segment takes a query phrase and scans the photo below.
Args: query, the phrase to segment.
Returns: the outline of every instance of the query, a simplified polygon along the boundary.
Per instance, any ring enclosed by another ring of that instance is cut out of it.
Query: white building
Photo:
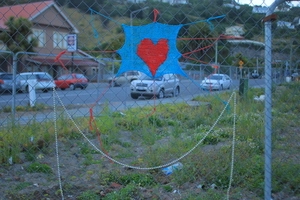
[[[226,28],[225,33],[226,35],[239,36],[244,35],[245,33],[243,26],[233,26]]]
[[[291,29],[295,29],[295,25],[294,27],[293,23],[284,21],[277,21],[277,27],[286,28]]]

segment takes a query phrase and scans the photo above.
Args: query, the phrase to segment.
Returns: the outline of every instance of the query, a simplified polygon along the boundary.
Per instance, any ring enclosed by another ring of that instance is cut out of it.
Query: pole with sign
[[[244,62],[241,60],[239,62],[240,78],[243,78],[242,70]]]
[[[67,37],[67,51],[70,52],[71,52],[72,56],[71,71],[74,71],[72,70],[73,68],[73,62],[74,52],[77,51],[77,35],[75,34],[68,34]]]
[[[248,96],[247,95],[248,87],[248,80],[247,78],[243,78],[242,70],[244,62],[241,59],[239,62],[240,75],[241,79],[240,77],[239,92],[239,94],[244,97]]]

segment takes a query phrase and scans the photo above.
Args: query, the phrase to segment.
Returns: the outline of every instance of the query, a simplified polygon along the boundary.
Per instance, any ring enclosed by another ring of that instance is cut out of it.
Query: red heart
[[[149,67],[150,71],[152,74],[154,76],[156,72],[159,67],[167,58],[168,51],[169,49],[168,44],[168,40],[166,39],[160,39],[157,44],[155,44],[149,39],[143,39],[138,46],[137,50],[137,54],[147,65]]]

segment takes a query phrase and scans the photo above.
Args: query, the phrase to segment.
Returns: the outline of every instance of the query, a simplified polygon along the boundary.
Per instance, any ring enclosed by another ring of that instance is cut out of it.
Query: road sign
[[[241,59],[239,62],[239,67],[242,68],[244,63]]]

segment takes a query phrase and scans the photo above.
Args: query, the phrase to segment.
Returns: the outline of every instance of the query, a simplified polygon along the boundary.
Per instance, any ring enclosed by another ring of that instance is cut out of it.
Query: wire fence
[[[296,1],[277,0],[268,5],[264,3],[258,5],[238,3],[234,1],[74,1],[39,1],[4,2],[0,4],[0,96],[0,187],[1,199],[300,199],[299,130],[300,63],[299,8]]]

